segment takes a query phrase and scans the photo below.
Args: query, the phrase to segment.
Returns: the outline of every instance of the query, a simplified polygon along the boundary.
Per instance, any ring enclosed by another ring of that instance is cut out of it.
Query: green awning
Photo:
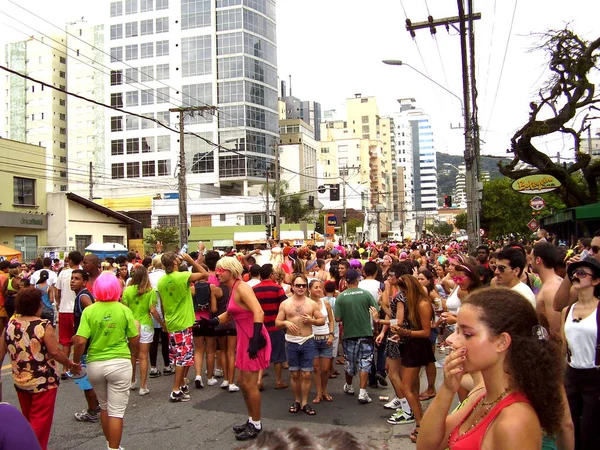
[[[566,209],[556,214],[542,218],[541,221],[543,226],[556,224],[574,220],[581,220],[600,219],[600,203],[595,203],[593,204],[585,205],[578,207]]]

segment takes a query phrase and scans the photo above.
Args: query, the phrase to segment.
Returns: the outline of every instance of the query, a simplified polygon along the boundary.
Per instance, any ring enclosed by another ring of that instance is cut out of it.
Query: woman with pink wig
[[[123,416],[129,400],[132,372],[131,358],[137,356],[139,344],[139,333],[131,310],[118,301],[121,295],[121,284],[114,274],[104,271],[95,281],[94,286],[95,303],[85,308],[76,334],[73,360],[78,363],[88,344],[87,357],[88,377],[97,395],[101,410],[101,421],[104,434],[107,440],[109,450],[119,450],[123,428]]]

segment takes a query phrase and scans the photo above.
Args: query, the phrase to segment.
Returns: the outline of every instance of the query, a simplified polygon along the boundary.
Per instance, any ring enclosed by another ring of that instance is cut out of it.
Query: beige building
[[[314,131],[312,127],[301,119],[291,119],[287,120],[280,120],[280,143],[279,147],[280,157],[280,180],[287,183],[287,192],[292,193],[300,192],[305,193],[302,197],[316,196],[317,183],[317,149],[318,145],[314,138]]]
[[[67,163],[67,95],[58,90],[30,81],[16,75],[8,75],[5,79],[5,107],[4,136],[16,141],[29,143],[44,149],[45,176],[43,178],[44,192],[63,191],[68,190]],[[25,73],[31,77],[61,89],[66,89],[66,60],[65,33],[59,33],[51,36],[32,36],[29,40],[7,44],[5,50],[6,64],[13,69]]]
[[[46,148],[6,139],[0,139],[0,171],[2,175],[0,183],[0,244],[12,248],[21,252],[24,261],[30,261],[38,257],[38,247],[46,245],[48,224],[48,213],[46,201]]]

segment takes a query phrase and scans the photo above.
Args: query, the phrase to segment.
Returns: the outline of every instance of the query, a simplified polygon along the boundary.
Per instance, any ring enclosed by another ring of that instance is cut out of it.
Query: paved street
[[[220,389],[218,385],[198,390],[191,387],[192,400],[187,403],[174,404],[167,401],[172,379],[171,375],[149,380],[150,395],[141,398],[135,390],[131,396],[125,419],[123,446],[126,450],[155,449],[232,449],[239,447],[230,426],[246,421],[247,417],[241,392],[230,393]],[[270,376],[266,377],[262,400],[263,425],[266,429],[298,427],[303,427],[317,434],[332,428],[341,428],[351,432],[376,448],[397,449],[415,449],[408,436],[415,424],[391,426],[385,421],[390,414],[378,400],[379,395],[393,396],[391,387],[369,390],[373,403],[366,405],[358,404],[356,398],[342,393],[343,376],[330,380],[330,392],[335,400],[331,403],[324,402],[313,406],[318,414],[312,417],[302,413],[292,414],[287,411],[293,400],[290,389],[274,390],[274,374],[271,368]],[[105,449],[106,445],[99,424],[79,423],[73,418],[73,413],[84,408],[85,402],[83,395],[72,380],[61,383],[59,391],[49,449],[54,450],[88,450]],[[4,401],[18,405],[9,369],[5,365],[2,374]],[[438,385],[442,375],[438,369]],[[283,377],[287,382],[287,371]],[[314,388],[310,400],[314,397]]]

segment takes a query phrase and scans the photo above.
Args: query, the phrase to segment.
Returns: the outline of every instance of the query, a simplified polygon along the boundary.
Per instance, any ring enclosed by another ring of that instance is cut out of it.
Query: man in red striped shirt
[[[271,362],[274,363],[276,380],[275,385],[275,389],[281,389],[286,388],[289,386],[281,380],[283,363],[286,361],[285,344],[285,336],[284,331],[275,326],[275,320],[278,314],[280,304],[287,299],[285,292],[281,286],[273,280],[273,264],[263,264],[260,271],[261,282],[253,287],[256,296],[264,312],[264,324],[270,336],[272,348],[271,355]],[[259,374],[258,386],[261,391],[263,389],[262,374],[262,370]]]

